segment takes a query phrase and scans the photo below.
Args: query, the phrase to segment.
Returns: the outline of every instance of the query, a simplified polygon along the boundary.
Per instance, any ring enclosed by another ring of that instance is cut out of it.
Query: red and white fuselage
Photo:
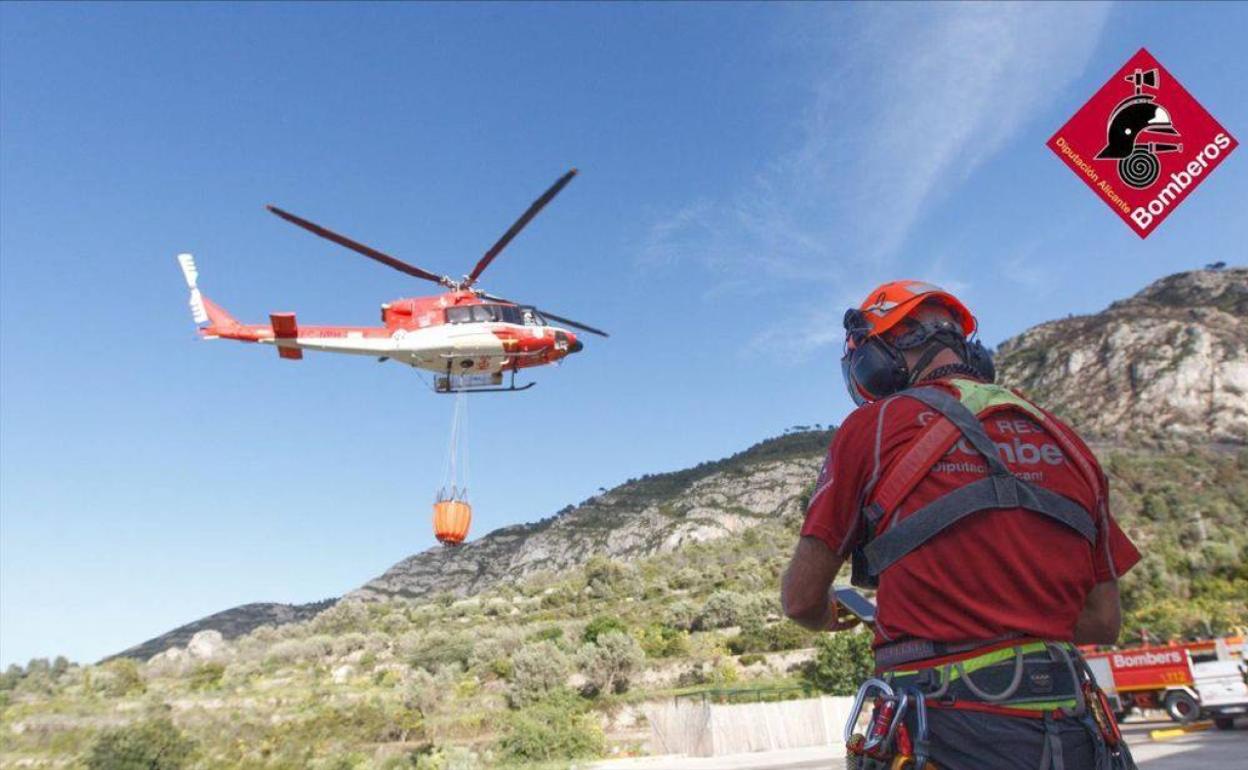
[[[382,305],[382,326],[336,326],[299,324],[294,313],[272,313],[268,324],[243,324],[200,293],[197,287],[197,271],[191,255],[185,253],[178,258],[191,291],[190,305],[201,336],[275,345],[282,358],[301,359],[303,350],[361,355],[391,360],[447,376],[494,374],[553,363],[583,348],[574,333],[549,325],[535,308],[484,299],[471,290],[451,291],[435,296],[399,299]]]

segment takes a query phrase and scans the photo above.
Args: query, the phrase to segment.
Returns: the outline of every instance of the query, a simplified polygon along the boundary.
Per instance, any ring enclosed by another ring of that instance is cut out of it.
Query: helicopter
[[[199,291],[197,266],[191,253],[177,255],[190,295],[189,305],[200,336],[206,339],[227,339],[273,345],[282,359],[301,360],[304,350],[372,356],[381,362],[392,361],[434,373],[433,391],[440,393],[521,391],[533,387],[534,381],[517,387],[515,379],[517,371],[559,362],[569,355],[582,351],[584,346],[573,329],[606,338],[607,332],[534,307],[488,293],[476,286],[480,276],[516,236],[578,173],[574,167],[554,182],[479,259],[471,272],[457,280],[424,270],[273,205],[265,206],[269,212],[307,231],[413,277],[439,284],[446,290],[438,295],[402,298],[381,304],[381,326],[300,325],[293,312],[270,313],[269,324],[243,324]],[[510,373],[510,385],[503,386],[504,373]]]

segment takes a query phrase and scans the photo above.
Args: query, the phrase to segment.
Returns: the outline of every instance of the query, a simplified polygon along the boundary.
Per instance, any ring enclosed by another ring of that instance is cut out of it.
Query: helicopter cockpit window
[[[540,320],[528,321],[528,316],[537,314],[526,308],[522,316],[521,309],[515,306],[504,305],[481,304],[477,305],[450,307],[446,311],[447,323],[454,324],[496,322],[501,321],[506,323],[539,325],[545,323]]]
[[[501,313],[501,318],[503,322],[518,325],[523,323],[520,308],[512,305],[501,305],[498,308]]]
[[[530,307],[523,307],[519,309],[521,316],[523,325],[530,326],[545,326],[546,322],[534,308]]]

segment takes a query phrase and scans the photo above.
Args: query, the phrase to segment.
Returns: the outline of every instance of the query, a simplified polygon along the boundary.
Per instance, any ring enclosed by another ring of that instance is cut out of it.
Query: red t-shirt
[[[1053,640],[1069,640],[1088,593],[1095,584],[1115,579],[1137,563],[1141,555],[1111,517],[1107,529],[1099,514],[1099,500],[1107,494],[1103,475],[1092,452],[1067,426],[1052,419],[1097,471],[1099,488],[1091,489],[1057,444],[1025,411],[1013,407],[992,413],[982,421],[1005,464],[1019,477],[1076,501],[1098,520],[1095,547],[1074,530],[1037,513],[1018,508],[981,511],[953,524],[880,574],[875,645],[906,638],[951,642],[991,639],[1012,633]],[[846,559],[863,540],[862,493],[872,475],[881,400],[853,411],[836,433],[800,534],[819,538]],[[981,455],[962,438],[902,502],[895,515],[901,519],[944,494],[987,475],[987,467]],[[937,414],[914,398],[894,398],[884,414],[879,439],[881,479],[916,433]]]

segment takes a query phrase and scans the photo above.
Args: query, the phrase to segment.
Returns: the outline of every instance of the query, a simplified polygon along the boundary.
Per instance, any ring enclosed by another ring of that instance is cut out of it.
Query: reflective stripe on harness
[[[1071,715],[1081,714],[1085,709],[1080,672],[1076,664],[1077,652],[1069,644],[1036,641],[948,659],[911,669],[887,672],[882,678],[894,689],[915,688],[924,693],[932,707],[974,710],[1000,714],[1040,718],[1045,714],[1060,711]]]
[[[1020,508],[1043,515],[1081,534],[1090,544],[1096,544],[1096,522],[1092,514],[1075,501],[1015,476],[1000,458],[995,444],[984,429],[980,416],[960,400],[933,386],[908,389],[894,396],[912,398],[935,410],[943,419],[935,419],[922,430],[873,491],[874,500],[862,510],[867,522],[867,542],[855,552],[855,583],[872,588],[884,570],[950,526],[977,512],[1001,508]],[[983,457],[988,467],[988,476],[938,498],[899,521],[895,519],[897,508],[961,436]],[[983,412],[1002,407],[1018,407],[1036,418],[1096,494],[1099,488],[1097,477],[1082,459],[1068,437],[1040,410],[1004,387],[962,380],[951,381],[965,400]]]

